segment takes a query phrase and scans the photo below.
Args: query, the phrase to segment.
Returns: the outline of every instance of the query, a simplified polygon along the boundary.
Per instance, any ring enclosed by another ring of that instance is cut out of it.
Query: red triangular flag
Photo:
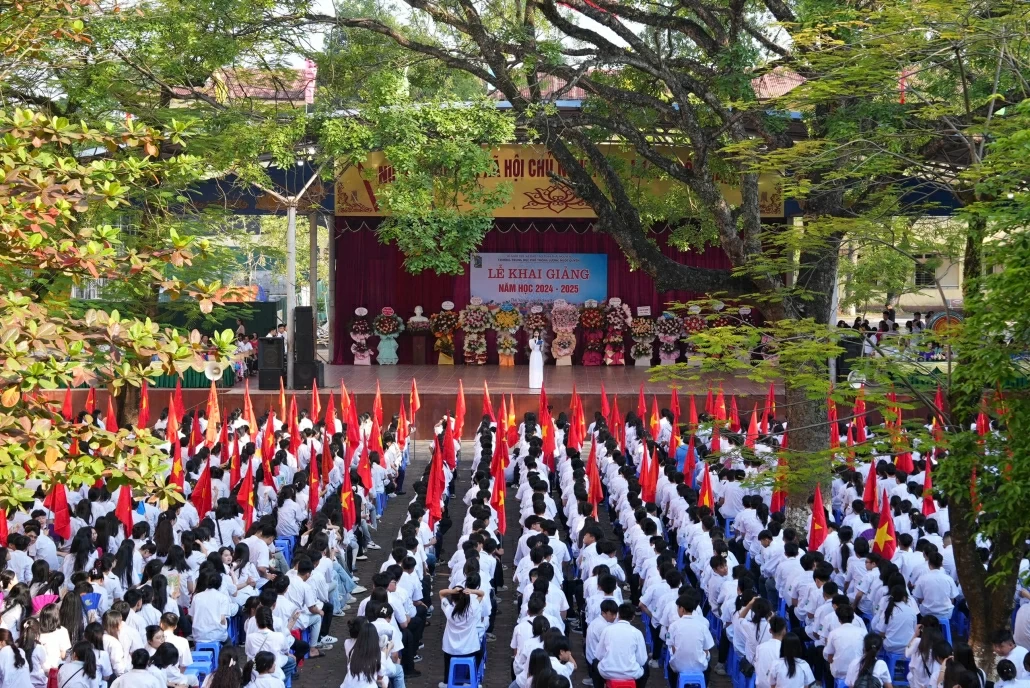
[[[140,401],[138,417],[136,425],[137,428],[144,428],[149,427],[150,419],[149,387],[146,378],[141,382],[140,395]]]
[[[287,400],[283,380],[280,376],[279,383],[279,403],[281,416],[284,422],[288,419],[288,411]]]
[[[312,422],[316,422],[321,415],[321,407],[317,385],[317,381],[313,379],[312,384],[312,397],[310,415]]]
[[[673,416],[678,420],[681,416],[681,408],[677,390],[674,386],[672,389],[669,409]]]
[[[487,381],[484,380],[482,407],[482,415],[490,418],[492,422],[496,423],[497,419],[494,413],[488,387]]]
[[[312,456],[309,467],[309,479],[308,483],[309,493],[309,501],[308,508],[313,520],[318,510],[320,496],[319,491],[319,477],[317,469],[318,465],[317,457]],[[328,442],[325,442],[323,446],[328,448]]]
[[[345,531],[350,531],[355,527],[357,520],[357,514],[350,474],[349,459],[345,464],[343,472],[343,480],[340,492],[342,519],[341,525]]]
[[[459,384],[455,407],[455,426],[454,430],[455,436],[459,441],[463,438],[463,433],[466,411],[466,405],[463,387],[463,382],[459,378]]]
[[[232,451],[230,461],[230,488],[234,487],[239,483],[241,472],[241,459],[239,451],[239,436],[234,433],[232,445]]]
[[[181,376],[177,376],[175,389],[173,395],[173,403],[176,409],[177,417],[181,420],[185,415],[185,408],[182,395]]]
[[[435,526],[442,516],[442,496],[446,487],[446,481],[443,469],[443,452],[438,442],[434,442],[434,452],[432,458],[426,494],[426,503],[428,518],[428,525],[431,530],[435,530]]]
[[[936,507],[932,492],[931,461],[927,459],[925,468],[923,488],[922,513],[927,516],[936,512]]]
[[[130,485],[126,484],[119,487],[119,494],[115,514],[116,518],[120,521],[124,528],[125,538],[130,538],[133,525],[132,513],[131,494],[132,490]]]
[[[206,410],[207,422],[204,443],[208,448],[213,447],[218,437],[218,426],[220,422],[220,413],[216,387],[213,380],[210,385]]]
[[[62,416],[66,422],[72,422],[74,418],[74,412],[72,402],[72,395],[71,388],[67,387],[65,390],[62,406]]]
[[[647,411],[646,406],[646,402],[644,394],[644,383],[641,383],[639,389],[636,414],[641,421],[645,421]]]
[[[606,422],[609,418],[610,413],[610,409],[603,381],[601,384],[601,415],[605,418]]]
[[[878,509],[879,503],[878,495],[877,476],[874,464],[870,465],[863,491],[863,501],[867,509],[874,512]]]
[[[688,421],[690,432],[695,432],[699,424],[698,415],[694,397],[691,393],[689,397]]]
[[[660,417],[656,395],[652,395],[652,412],[649,421],[650,430],[652,439],[657,439],[660,427]]]
[[[243,510],[243,518],[245,529],[249,529],[253,523],[254,519],[254,484],[253,477],[254,471],[251,465],[248,464],[239,492],[237,494],[237,502]]]
[[[357,469],[359,478],[363,486],[367,492],[371,490],[373,485],[368,444],[367,442],[362,445],[362,450]]]
[[[291,395],[288,418],[288,425],[287,427],[289,435],[289,453],[296,457],[302,442],[298,422],[298,410],[295,395]]]
[[[817,485],[812,508],[813,510],[811,528],[808,538],[808,550],[813,551],[823,544],[827,535],[826,511],[823,502],[820,485]]]
[[[722,385],[721,383],[715,403],[715,416],[718,421],[727,421],[727,409]]]
[[[118,433],[118,425],[113,403],[113,395],[109,393],[107,397],[107,408],[104,421],[106,431],[113,433]]]
[[[730,428],[731,432],[739,432],[742,428],[740,420],[736,396],[735,395],[731,397],[730,419]]]
[[[191,495],[191,501],[196,508],[201,519],[205,518],[207,513],[211,511],[212,505],[212,488],[210,470],[210,461],[205,461],[205,465],[201,472],[200,476]]]
[[[586,475],[588,482],[588,501],[592,505],[594,518],[597,518],[597,509],[603,498],[603,493],[596,455],[597,443],[591,441],[591,447],[587,462]]]
[[[383,420],[383,408],[380,383],[377,377],[376,386],[376,394],[373,402],[372,415],[379,423],[381,428]]]
[[[753,450],[755,449],[757,443],[758,435],[757,404],[756,402],[752,412],[745,440],[745,446]]]
[[[87,394],[86,404],[85,409],[88,414],[95,417],[96,411],[96,387],[89,387]]]
[[[70,540],[72,535],[71,528],[71,518],[68,503],[66,489],[64,485],[60,483],[54,483],[49,494],[44,501],[44,508],[48,509],[53,512],[54,518],[54,533],[64,540]]]
[[[696,466],[695,459],[696,455],[695,444],[695,435],[691,433],[688,440],[687,452],[684,465],[684,471],[685,480],[688,480],[690,485],[693,485],[694,477]]]
[[[409,404],[412,416],[412,422],[414,423],[416,415],[421,406],[419,395],[415,378],[412,378]]]

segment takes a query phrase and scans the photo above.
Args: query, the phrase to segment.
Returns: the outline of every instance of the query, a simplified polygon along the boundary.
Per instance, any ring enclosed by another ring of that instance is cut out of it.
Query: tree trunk
[[[1013,557],[1003,569],[995,557],[986,570],[977,551],[976,534],[976,520],[979,510],[973,503],[971,492],[963,490],[949,496],[949,513],[952,545],[956,569],[970,613],[970,628],[969,643],[974,652],[978,665],[993,676],[995,660],[990,637],[994,631],[1008,626],[1018,577],[1019,557]],[[969,432],[967,423],[978,411],[984,389],[983,382],[963,374],[974,367],[967,367],[969,345],[957,348],[956,380],[949,390],[949,405],[953,425],[966,429],[956,437],[949,449],[949,457],[975,466],[982,449]],[[981,279],[983,264],[983,243],[988,231],[986,215],[973,214],[968,221],[963,269],[963,295],[966,308],[975,308],[980,301]],[[995,547],[1004,549],[1017,546],[1010,530],[1004,528],[994,536]]]

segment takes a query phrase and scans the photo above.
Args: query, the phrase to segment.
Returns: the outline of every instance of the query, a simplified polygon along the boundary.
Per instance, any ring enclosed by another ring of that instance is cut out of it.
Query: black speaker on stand
[[[282,377],[285,366],[285,339],[278,337],[266,337],[258,340],[258,389],[263,390],[279,390],[279,382]]]
[[[315,362],[315,335],[313,309],[309,306],[299,306],[294,309],[294,334],[295,362]]]

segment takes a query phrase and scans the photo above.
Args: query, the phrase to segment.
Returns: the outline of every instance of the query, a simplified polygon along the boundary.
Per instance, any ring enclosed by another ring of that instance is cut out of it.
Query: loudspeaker
[[[313,362],[315,358],[315,348],[313,310],[310,306],[299,306],[294,309],[294,336],[295,362]]]
[[[258,390],[279,390],[280,381],[284,376],[281,368],[277,369],[262,369],[258,371]]]
[[[839,341],[839,346],[845,350],[837,359],[837,381],[842,382],[847,380],[848,376],[852,369],[853,362],[862,357],[863,341],[860,335],[844,335]]]
[[[296,361],[294,364],[294,389],[312,389],[312,382],[316,379],[319,386],[324,388],[324,372],[322,362],[306,362]]]
[[[285,339],[278,337],[265,337],[258,340],[258,370],[282,370],[285,366]]]

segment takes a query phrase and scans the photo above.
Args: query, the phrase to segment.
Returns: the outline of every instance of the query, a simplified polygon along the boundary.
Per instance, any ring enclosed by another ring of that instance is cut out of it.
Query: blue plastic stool
[[[217,653],[213,652],[209,647],[203,648],[198,646],[192,653],[193,657],[193,662],[186,669],[185,673],[188,675],[193,675],[197,676],[199,682],[203,682],[204,678],[215,671],[217,658]]]
[[[676,688],[684,688],[687,686],[697,686],[700,688],[706,688],[705,678],[703,673],[686,672],[682,672],[678,675],[678,679]]]
[[[273,543],[277,551],[281,552],[288,566],[292,566],[293,540],[288,538],[277,538]]]
[[[735,519],[733,518],[727,518],[725,521],[725,527],[724,531],[726,540],[732,540],[732,525]]]
[[[470,688],[478,688],[479,685],[478,672],[475,659],[471,657],[452,658],[449,668],[447,684],[448,688],[455,688],[458,686],[470,686]],[[458,680],[460,669],[463,680]]]
[[[844,679],[834,679],[834,688],[848,688]]]
[[[893,686],[908,686],[907,674],[909,669],[909,661],[904,655],[882,652],[881,657],[887,665],[889,674]],[[900,670],[900,678],[897,676]]]
[[[212,656],[211,660],[212,670],[217,669],[218,663],[218,658],[223,644],[219,642],[197,642],[195,648],[192,652],[194,655],[199,652],[210,652]]]
[[[942,629],[945,639],[950,644],[952,644],[952,632],[951,627],[950,618],[937,617]]]

